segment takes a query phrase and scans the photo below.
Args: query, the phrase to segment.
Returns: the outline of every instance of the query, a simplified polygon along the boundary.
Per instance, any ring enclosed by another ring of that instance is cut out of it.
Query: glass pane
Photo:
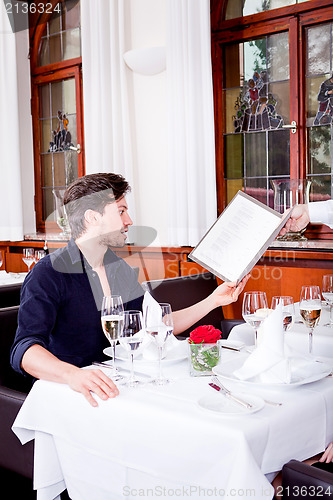
[[[63,83],[63,108],[68,115],[71,114],[75,114],[76,112],[76,103],[75,84],[75,80],[76,79],[73,78],[66,80]]]
[[[268,193],[267,184],[268,180],[266,179],[259,179],[255,178],[253,179],[246,179],[245,184],[245,192],[254,198],[263,203],[267,205],[268,203]]]
[[[331,127],[323,126],[319,126],[317,127],[313,127],[308,130],[309,158],[309,174],[316,174],[331,173]]]
[[[266,167],[266,134],[263,132],[259,133],[249,133],[244,136],[245,142],[245,176],[248,177],[266,176],[267,172]]]
[[[231,44],[233,45],[226,46],[224,50],[224,62],[223,66],[224,72],[224,77],[225,87],[228,88],[238,87],[242,86],[244,82],[243,63],[243,44]]]
[[[52,139],[51,119],[45,119],[40,121],[41,141],[41,152],[45,153],[49,151],[50,146],[50,142]]]
[[[264,70],[266,70],[266,38],[261,38],[263,39],[259,39],[244,43],[244,75],[246,81],[252,78],[255,72],[259,73]]]
[[[237,134],[235,135],[228,135],[224,137],[224,144],[225,166],[225,176],[228,178],[242,178],[244,174],[243,171],[243,134]]]
[[[42,183],[43,187],[52,187],[53,185],[53,175],[52,162],[52,158],[53,154],[48,153],[41,156],[42,174]]]
[[[54,186],[61,187],[66,185],[65,159],[65,153],[63,152],[58,152],[53,155],[54,167]]]
[[[70,144],[70,143],[76,146],[77,142],[77,124],[76,115],[64,115],[65,119],[65,121],[67,120],[68,121],[67,126],[66,138],[66,142]]]
[[[332,30],[330,24],[327,24],[307,29],[307,75],[313,75],[331,72],[331,61],[332,53],[331,55],[332,41]]]
[[[331,176],[318,176],[314,177],[308,176],[311,181],[310,194],[310,201],[324,201],[333,198],[332,181]]]
[[[276,128],[281,126],[285,123],[290,123],[290,113],[289,90],[289,81],[282,83],[273,83],[269,84],[268,89],[269,89],[267,105],[271,112],[270,115],[270,128]]]
[[[307,78],[307,126],[313,125],[316,117],[316,124],[321,124],[321,121],[325,121],[325,117],[324,119],[323,116],[327,110],[328,99],[320,102],[318,100],[321,88],[325,91],[325,84],[322,88],[322,84],[329,78],[329,75],[323,75],[321,76]]]
[[[49,58],[50,64],[55,63],[62,60],[62,42],[61,35],[52,35],[49,39]]]
[[[80,29],[75,29],[68,31],[64,32],[63,37],[63,44],[64,44],[63,48],[64,52],[63,59],[65,60],[75,58],[81,56],[80,35]]]
[[[71,1],[68,5],[68,8],[65,9],[63,17],[63,29],[69,29],[77,27],[80,25],[80,4],[78,0],[74,1],[76,2]]]
[[[74,181],[78,176],[78,156],[76,152],[72,151],[66,151],[65,154],[65,158],[66,180],[66,185],[68,185]]]
[[[273,9],[291,5],[295,4],[297,0],[269,0],[265,1],[261,0],[245,0],[243,10],[243,16],[257,13]],[[233,1],[234,0],[229,0],[229,3]]]
[[[41,45],[39,55],[39,65],[43,66],[46,65],[50,64],[49,51],[49,42],[48,38],[43,38],[41,42]]]
[[[61,80],[60,82],[56,82],[51,84],[51,92],[52,112],[52,116],[55,117],[58,115],[58,111],[63,109],[63,83]]]
[[[40,117],[43,118],[49,118],[51,117],[50,104],[50,88],[49,84],[45,84],[47,85],[41,85],[39,88],[40,109]]]
[[[43,218],[44,220],[52,214],[53,214],[54,210],[55,210],[54,205],[52,189],[50,188],[45,188],[47,189],[42,189],[43,207]],[[48,220],[55,220],[54,217],[53,217]]]
[[[226,194],[225,198],[226,200],[226,204],[228,204],[236,194],[239,190],[244,190],[243,185],[243,179],[232,179],[226,181]]]
[[[242,114],[240,110],[238,114],[238,108],[241,104],[242,100],[240,96],[241,96],[241,88],[237,88],[228,90],[224,91],[225,107],[225,133],[233,133],[237,126],[235,123],[236,118]]]
[[[289,80],[289,36],[288,32],[279,34],[273,35],[267,38],[267,63],[268,79],[270,82],[274,81]]]
[[[49,34],[59,34],[61,31],[61,16],[60,15],[53,17],[48,24]]]
[[[278,176],[278,177],[290,175],[290,130],[279,130],[277,131],[270,131],[268,134],[268,170],[269,176]]]

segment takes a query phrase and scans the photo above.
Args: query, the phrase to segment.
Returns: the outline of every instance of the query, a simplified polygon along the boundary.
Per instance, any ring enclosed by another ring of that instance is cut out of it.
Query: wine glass
[[[3,255],[1,250],[0,253],[0,269],[3,264]]]
[[[153,314],[149,306],[146,308],[144,322],[145,326],[145,330],[153,339],[158,350],[159,375],[156,379],[152,380],[152,383],[159,385],[169,384],[170,380],[164,377],[162,373],[162,366],[161,359],[162,361],[163,348],[169,335],[173,334],[173,327],[172,310],[170,304],[164,303],[159,304],[161,311],[161,315],[159,319],[155,313],[155,309]]]
[[[261,291],[251,291],[244,293],[242,308],[242,315],[244,319],[255,331],[255,347],[257,346],[258,334],[258,329],[268,314],[268,305],[266,293]]]
[[[46,253],[44,250],[36,250],[34,255],[35,261],[36,262],[40,260],[44,257],[45,257]]]
[[[328,274],[330,275],[325,275],[323,276],[322,289],[322,294],[325,300],[329,305],[330,311],[330,316],[329,323],[328,323],[323,326],[328,326],[332,328],[333,328],[333,274]]]
[[[111,367],[116,374],[117,370],[115,365],[115,361],[116,343],[122,333],[124,321],[124,311],[122,299],[118,294],[114,296],[104,296],[103,298],[101,312],[101,318],[102,328],[105,335],[113,348],[113,361]]]
[[[294,322],[295,316],[295,310],[293,297],[289,296],[275,296],[272,298],[271,309],[275,310],[278,304],[282,304],[283,323],[283,327],[284,333],[291,328]]]
[[[131,361],[131,372],[130,376],[126,382],[126,385],[130,387],[135,387],[143,383],[136,379],[134,373],[134,352],[138,351],[141,347],[143,341],[144,335],[144,331],[142,325],[142,312],[135,310],[124,311],[124,324],[122,332],[119,338],[120,343],[125,350],[129,353]]]
[[[34,249],[32,248],[24,248],[23,251],[23,255],[22,259],[25,264],[26,264],[28,268],[28,273],[33,263],[35,263],[35,258]]]
[[[319,286],[302,286],[300,298],[300,313],[302,320],[305,325],[309,330],[309,353],[312,354],[313,336],[313,330],[317,325],[319,321],[321,313],[321,298]]]

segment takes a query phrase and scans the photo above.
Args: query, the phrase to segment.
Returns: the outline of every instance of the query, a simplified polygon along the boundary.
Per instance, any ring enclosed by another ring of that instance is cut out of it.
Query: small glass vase
[[[212,368],[218,364],[220,359],[220,355],[219,348],[217,343],[202,343],[198,344],[189,344],[189,358],[190,376],[203,376],[212,374]]]

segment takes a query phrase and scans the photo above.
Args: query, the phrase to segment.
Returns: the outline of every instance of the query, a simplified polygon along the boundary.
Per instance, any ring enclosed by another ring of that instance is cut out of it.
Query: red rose
[[[189,343],[199,344],[200,343],[214,343],[221,338],[222,332],[218,329],[211,325],[204,325],[198,327],[191,332],[189,339]]]

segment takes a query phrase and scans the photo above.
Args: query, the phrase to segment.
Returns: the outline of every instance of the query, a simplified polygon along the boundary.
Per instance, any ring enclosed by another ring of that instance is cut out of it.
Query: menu
[[[243,277],[248,274],[266,250],[270,244],[277,236],[291,214],[291,211],[286,214],[281,214],[239,190],[234,197],[216,221],[189,255],[190,258],[223,280],[240,282]]]

